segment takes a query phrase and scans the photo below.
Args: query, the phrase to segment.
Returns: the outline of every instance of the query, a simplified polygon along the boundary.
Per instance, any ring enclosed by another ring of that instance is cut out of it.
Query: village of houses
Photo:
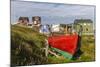
[[[48,24],[42,25],[41,19],[43,19],[39,16],[34,16],[32,17],[32,21],[31,23],[28,17],[20,17],[18,18],[18,22],[15,23],[18,25],[25,26],[29,28],[35,28],[33,29],[41,33],[46,34],[50,34],[51,32],[54,33],[52,32],[64,33],[69,34],[73,32],[75,32],[79,34],[86,35],[94,35],[95,33],[95,31],[93,25],[93,21],[90,19],[76,19],[72,22],[74,23],[66,24],[68,23],[64,24]]]

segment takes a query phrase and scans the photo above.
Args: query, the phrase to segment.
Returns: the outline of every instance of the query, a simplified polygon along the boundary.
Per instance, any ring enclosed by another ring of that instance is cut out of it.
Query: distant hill
[[[44,49],[43,48],[45,47],[45,43],[44,39],[47,38],[45,36],[39,33],[34,31],[34,30],[29,28],[16,25],[12,25],[11,28],[11,64],[12,66],[19,65],[28,65],[41,64],[45,64],[47,62],[47,58],[46,58]]]

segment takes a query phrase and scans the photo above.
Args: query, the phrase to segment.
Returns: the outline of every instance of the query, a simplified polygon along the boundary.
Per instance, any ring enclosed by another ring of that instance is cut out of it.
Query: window
[[[88,28],[86,28],[86,31],[88,31]]]
[[[86,25],[86,23],[83,24]]]

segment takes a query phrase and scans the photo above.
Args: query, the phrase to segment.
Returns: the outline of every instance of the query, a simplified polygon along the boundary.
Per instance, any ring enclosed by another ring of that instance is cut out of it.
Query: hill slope
[[[45,52],[43,48],[46,46],[44,44],[46,43],[44,42],[45,36],[41,34],[40,34],[29,28],[19,26],[15,25],[12,25],[11,28],[11,63],[12,67],[14,65],[26,65],[39,64],[43,64],[47,62],[47,58],[45,56]]]

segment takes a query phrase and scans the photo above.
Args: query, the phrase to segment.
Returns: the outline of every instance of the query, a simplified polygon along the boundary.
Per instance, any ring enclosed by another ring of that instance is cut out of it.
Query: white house
[[[54,32],[59,32],[60,30],[60,24],[54,24],[52,25],[51,26],[51,31]]]

